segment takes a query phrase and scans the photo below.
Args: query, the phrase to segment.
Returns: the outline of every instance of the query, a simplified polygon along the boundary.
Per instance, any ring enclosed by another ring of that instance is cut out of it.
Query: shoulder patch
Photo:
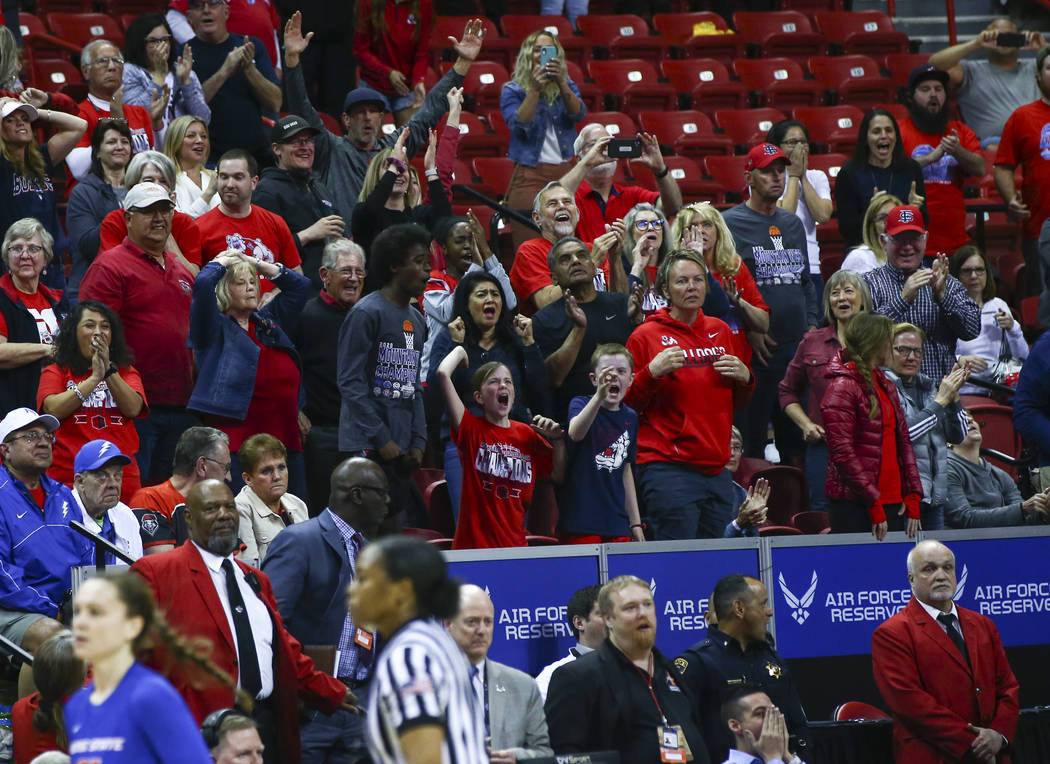
[[[687,670],[688,666],[688,660],[682,657],[678,657],[673,661],[674,665],[678,670],[679,672],[683,673]]]

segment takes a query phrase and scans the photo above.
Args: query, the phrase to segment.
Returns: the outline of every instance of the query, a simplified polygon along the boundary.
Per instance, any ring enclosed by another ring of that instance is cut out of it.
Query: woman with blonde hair
[[[885,222],[891,209],[902,204],[898,197],[881,192],[872,199],[863,218],[862,229],[863,244],[852,249],[847,255],[840,268],[862,274],[886,264],[886,254],[879,237],[885,232]]]
[[[519,50],[511,81],[502,86],[500,107],[501,113],[511,133],[508,155],[516,164],[505,195],[505,204],[514,209],[532,208],[535,196],[547,183],[557,180],[572,168],[577,125],[584,119],[586,112],[578,87],[569,77],[564,51],[556,35],[541,29],[526,37]],[[515,247],[534,234],[519,226],[513,226]]]
[[[165,132],[163,152],[175,165],[177,172],[175,185],[176,209],[196,219],[220,203],[220,198],[217,192],[217,173],[205,167],[210,151],[208,126],[201,118],[191,115],[183,115],[172,121]]]
[[[737,254],[732,234],[719,211],[707,202],[688,205],[680,210],[672,227],[672,237],[678,247],[693,250],[702,254],[712,280],[718,282],[729,301],[729,310],[719,317],[729,325],[734,341],[734,353],[750,367],[752,349],[747,337],[748,331],[767,332],[769,325],[769,308],[765,303],[749,270]],[[705,314],[719,315],[711,312],[705,305]]]
[[[850,319],[844,330],[844,348],[840,357],[829,365],[827,374],[830,380],[821,405],[829,454],[829,466],[825,484],[832,533],[869,532],[880,542],[889,530],[905,530],[910,538],[920,529],[920,505],[922,486],[906,421],[896,387],[879,368],[890,361],[893,324],[888,317],[871,312],[860,312]]]

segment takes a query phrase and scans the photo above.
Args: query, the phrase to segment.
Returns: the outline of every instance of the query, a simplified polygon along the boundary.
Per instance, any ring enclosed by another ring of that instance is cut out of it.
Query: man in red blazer
[[[238,543],[238,513],[230,487],[217,480],[206,480],[194,486],[186,496],[185,517],[191,541],[168,552],[142,558],[131,567],[149,583],[159,608],[174,629],[189,640],[202,640],[211,645],[210,660],[242,686],[258,685],[254,712],[265,746],[265,763],[296,764],[301,760],[299,730],[299,699],[330,714],[340,707],[352,708],[354,697],[341,682],[316,670],[311,659],[301,653],[301,645],[284,628],[268,576],[231,557]],[[148,664],[165,674],[192,710],[199,724],[210,712],[235,705],[234,690],[211,677],[168,660],[168,655],[157,649]],[[234,576],[239,594],[232,605],[227,598],[225,559],[234,563],[228,575]],[[238,640],[235,622],[246,610],[251,633]],[[254,652],[257,669],[240,671],[239,654]]]
[[[907,566],[913,597],[905,608],[878,627],[872,638],[872,655],[875,680],[894,717],[894,748],[896,761],[911,764],[945,764],[957,762],[1009,762],[1008,753],[1018,720],[1018,684],[1007,661],[996,626],[987,617],[955,606],[956,579],[954,554],[941,542],[930,540],[916,545],[908,555]]]

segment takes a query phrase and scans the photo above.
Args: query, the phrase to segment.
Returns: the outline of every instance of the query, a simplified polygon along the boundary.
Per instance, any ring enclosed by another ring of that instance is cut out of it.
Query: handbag
[[[998,360],[990,373],[990,380],[998,384],[1012,388],[1016,386],[1023,363],[1022,359],[1014,357],[1008,341],[1006,330],[1002,330],[1002,336]]]

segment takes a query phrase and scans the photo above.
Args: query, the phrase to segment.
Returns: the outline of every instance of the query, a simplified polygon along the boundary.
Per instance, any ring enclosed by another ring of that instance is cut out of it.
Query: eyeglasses
[[[380,487],[361,484],[363,485],[353,485],[349,487],[349,490],[357,489],[373,491],[383,495],[389,496],[390,492],[389,488]]]
[[[152,45],[159,45],[165,43],[171,43],[173,39],[171,35],[166,35],[159,37],[149,37],[145,38],[145,43],[147,46]]]
[[[960,274],[963,276],[976,276],[983,275],[987,272],[985,267],[974,267],[972,268],[964,268],[960,269]]]
[[[9,444],[15,440],[24,440],[27,444],[31,446],[42,440],[48,444],[53,444],[56,439],[55,433],[38,431],[32,431],[22,434],[14,435],[4,442]]]
[[[112,64],[118,66],[122,66],[124,63],[124,58],[117,56],[115,57],[103,57],[96,59],[92,62],[92,65],[101,66],[104,68],[108,68]]]
[[[735,444],[731,444],[730,449],[731,453],[742,453],[743,449],[742,445]]]
[[[915,357],[921,357],[923,354],[923,348],[919,348],[904,346],[894,346],[893,351],[905,358],[914,356]]]
[[[204,456],[203,458],[214,463],[222,468],[224,474],[229,474],[231,470],[232,462],[221,462],[212,458]]]
[[[225,0],[190,0],[187,7],[193,9],[198,9],[202,8],[206,5],[211,7],[215,7],[224,4]]]
[[[297,147],[312,146],[315,144],[315,138],[312,136],[305,136],[292,139],[284,142],[284,145],[288,145]]]
[[[805,139],[795,139],[791,140],[786,140],[779,145],[783,146],[792,147],[803,145],[808,145],[809,141]]]
[[[366,274],[365,270],[361,268],[341,268],[334,271],[337,275],[345,277],[350,277],[365,278]]]
[[[8,248],[8,252],[16,255],[20,255],[26,252],[32,255],[37,255],[43,252],[44,248],[39,245],[34,245],[13,245]]]
[[[636,228],[641,231],[656,230],[662,228],[664,224],[664,220],[660,219],[653,220],[639,220],[635,222]]]

